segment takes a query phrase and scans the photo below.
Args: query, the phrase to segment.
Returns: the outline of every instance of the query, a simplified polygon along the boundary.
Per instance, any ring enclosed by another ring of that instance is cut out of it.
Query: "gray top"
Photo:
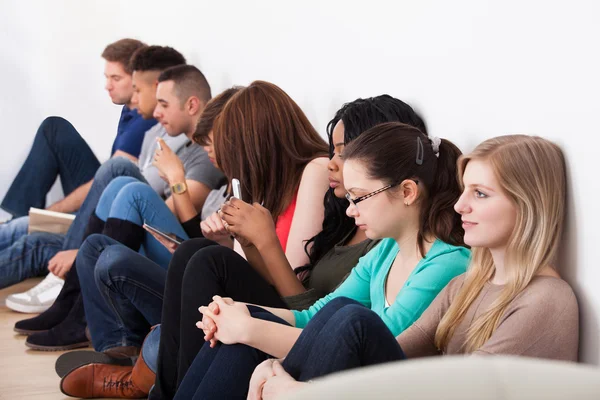
[[[161,137],[165,142],[178,156],[182,160],[185,171],[185,176],[187,180],[193,180],[204,184],[211,189],[219,188],[225,176],[219,170],[215,168],[209,160],[207,154],[202,147],[190,140],[184,133],[174,137],[169,136],[163,126],[159,123],[154,126],[146,132],[139,159],[139,164],[140,170],[151,187],[163,198],[168,198],[171,194],[169,186],[160,176],[157,168],[152,165],[152,161],[156,146],[156,138]]]
[[[201,220],[203,221],[219,209],[226,199],[226,190],[228,186],[226,180],[224,180],[225,184],[219,188],[211,191],[208,195],[203,206],[201,213]]]

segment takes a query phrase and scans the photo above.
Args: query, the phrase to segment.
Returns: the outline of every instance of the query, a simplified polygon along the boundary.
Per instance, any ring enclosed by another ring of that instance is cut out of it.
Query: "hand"
[[[214,296],[213,299],[218,306],[218,314],[216,314],[206,306],[199,307],[199,311],[205,316],[208,316],[216,326],[216,330],[213,333],[215,339],[225,344],[229,344],[242,343],[248,332],[248,323],[252,320],[247,307],[244,303],[232,302],[232,304],[227,304],[225,300],[219,296]],[[196,325],[201,329],[205,329],[205,325],[200,320]]]
[[[274,375],[273,368],[273,364],[276,359],[267,359],[257,366],[254,371],[252,375],[250,380],[248,393],[247,400],[261,400],[262,398],[263,387],[266,381]]]
[[[262,399],[269,400],[277,399],[284,395],[297,390],[304,386],[306,384],[297,381],[287,373],[279,361],[274,361],[272,366],[273,376],[267,379],[263,386],[262,395]]]
[[[150,230],[144,227],[144,229],[148,232],[160,243],[172,254],[174,253],[178,246],[176,243],[170,241]]]
[[[227,230],[224,225],[217,211],[203,221],[201,222],[200,226],[203,234],[205,238],[209,239],[224,245],[231,247],[232,243],[230,238],[231,234]]]
[[[242,241],[253,244],[254,246],[259,247],[271,241],[277,241],[275,226],[271,213],[265,208],[257,203],[249,204],[237,198],[232,198],[222,206],[220,216],[226,224],[227,229],[244,245]]]
[[[78,250],[67,250],[58,252],[55,256],[50,259],[48,263],[48,270],[55,275],[63,279],[66,274],[72,267],[77,255]]]
[[[159,170],[159,175],[171,185],[185,181],[185,170],[181,160],[168,146],[161,138],[157,138],[157,141],[163,149],[157,147],[155,151],[153,162],[152,164]]]
[[[204,338],[205,341],[210,341],[210,347],[214,348],[217,342],[214,338],[214,334],[217,329],[217,327],[213,319],[205,315],[204,314],[202,321],[200,321],[196,324],[198,328],[203,330],[205,335]],[[215,314],[219,314],[220,309],[217,303],[214,301],[208,305],[209,310]],[[229,305],[233,305],[234,303],[233,299],[229,298],[223,298],[224,302]]]

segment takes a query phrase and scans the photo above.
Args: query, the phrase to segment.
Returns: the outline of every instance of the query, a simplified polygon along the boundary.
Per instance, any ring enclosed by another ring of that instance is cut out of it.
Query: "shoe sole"
[[[89,341],[77,343],[61,346],[45,346],[33,344],[26,341],[25,344],[28,347],[34,350],[51,352],[58,351],[62,351],[71,350],[79,348],[85,348],[91,346]]]
[[[29,314],[41,313],[49,309],[50,305],[46,305],[34,306],[25,305],[14,302],[7,298],[5,301],[5,306],[14,311],[22,313]]]
[[[47,330],[32,330],[20,329],[15,327],[14,330],[16,333],[27,336],[32,334],[39,333],[47,332]]]
[[[128,358],[124,359],[117,359],[100,352],[88,351],[75,351],[73,352],[65,353],[58,358],[55,364],[55,370],[58,376],[62,378],[75,369],[90,364],[101,364],[123,366],[133,366],[132,360]]]

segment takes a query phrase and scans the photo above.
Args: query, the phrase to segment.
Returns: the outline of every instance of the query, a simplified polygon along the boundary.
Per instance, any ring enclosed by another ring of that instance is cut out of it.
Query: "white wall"
[[[107,43],[126,36],[139,38],[150,44],[172,45],[206,73],[215,93],[233,84],[246,84],[255,79],[269,80],[281,86],[298,102],[322,134],[329,119],[342,103],[360,97],[389,93],[414,105],[425,117],[431,134],[454,140],[465,152],[487,137],[510,133],[540,134],[561,144],[568,158],[570,183],[568,227],[559,267],[576,290],[580,302],[582,322],[582,361],[600,364],[600,272],[597,263],[597,228],[600,218],[596,197],[600,192],[598,173],[600,70],[598,39],[600,35],[600,3],[591,0],[547,1],[422,0],[418,1],[226,1],[43,1],[3,0],[0,24],[2,94],[0,100],[3,129],[0,150],[0,196],[4,194],[28,150],[38,124],[48,115],[62,115],[74,123],[101,159],[107,159],[120,109],[110,103],[103,89],[101,50]]]

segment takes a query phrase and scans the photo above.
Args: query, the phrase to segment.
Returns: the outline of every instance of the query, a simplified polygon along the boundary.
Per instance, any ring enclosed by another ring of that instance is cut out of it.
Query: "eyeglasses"
[[[362,196],[352,199],[349,193],[345,193],[345,197],[349,202],[350,204],[356,207],[358,203],[359,203],[367,199],[387,190],[391,188],[399,185],[401,183],[394,183],[396,184],[391,184],[383,187],[379,189]],[[418,185],[419,181],[414,179],[412,180]]]

